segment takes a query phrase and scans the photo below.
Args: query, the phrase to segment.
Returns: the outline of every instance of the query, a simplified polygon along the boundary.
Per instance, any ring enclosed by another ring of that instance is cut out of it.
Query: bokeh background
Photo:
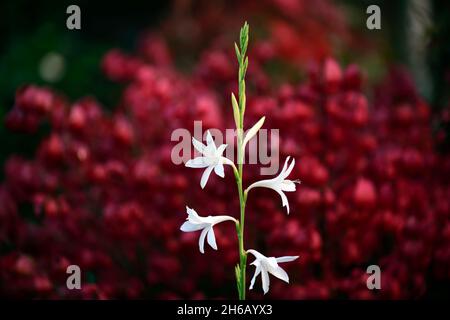
[[[291,285],[273,279],[268,299],[405,299],[450,297],[450,159],[449,155],[450,7],[445,1],[357,1],[295,0],[205,1],[201,0],[101,2],[85,1],[47,1],[31,2],[19,0],[0,3],[0,225],[0,297],[40,299],[90,299],[133,298],[170,299],[237,298],[233,269],[238,259],[234,228],[226,226],[215,228],[219,251],[198,252],[196,235],[178,231],[185,218],[185,205],[195,208],[202,215],[225,213],[237,216],[238,204],[231,171],[224,180],[212,176],[203,192],[198,183],[201,172],[172,164],[170,133],[178,127],[192,129],[194,120],[203,120],[203,128],[233,128],[230,91],[236,92],[237,67],[232,46],[245,19],[251,24],[246,127],[265,114],[267,128],[280,128],[280,159],[292,154],[298,162],[292,175],[303,181],[295,194],[289,194],[291,214],[287,217],[276,194],[257,189],[248,202],[246,244],[268,255],[300,255],[300,259],[286,267],[291,277]],[[382,269],[382,289],[371,291],[366,288],[366,267],[377,263]],[[83,281],[81,290],[66,289],[66,267],[72,264],[81,266]],[[381,7],[382,30],[366,29],[366,7],[373,3]],[[66,7],[77,3],[81,9],[81,30],[66,29]],[[258,165],[247,166],[246,184],[258,178]],[[264,298],[258,286],[249,298]]]

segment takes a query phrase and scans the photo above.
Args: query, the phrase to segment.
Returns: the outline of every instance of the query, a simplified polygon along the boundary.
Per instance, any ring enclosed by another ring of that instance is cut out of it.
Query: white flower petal
[[[300,257],[298,256],[282,256],[284,257],[280,257],[276,258],[276,261],[279,263],[290,262],[295,260]]]
[[[286,164],[287,164],[290,157],[287,157],[283,170],[281,175],[283,180],[287,178],[290,174],[292,171],[295,164],[295,159],[293,158],[291,163],[290,163],[288,168],[286,170]]]
[[[206,168],[202,175],[200,184],[202,189],[205,187],[211,173],[214,167],[212,166],[208,166],[210,167]]]
[[[222,155],[224,151],[227,147],[227,144],[223,144],[219,146],[216,151],[216,156],[218,157],[222,156]]]
[[[285,172],[287,169],[288,163],[290,159],[290,156],[288,156],[285,160],[285,162],[281,171],[281,172]]]
[[[282,206],[287,208],[287,213],[288,215],[290,210],[289,206],[289,203],[287,197],[284,193],[284,192],[278,189],[274,189],[280,196],[282,200]]]
[[[207,145],[203,152],[203,155],[211,162],[209,163],[213,163],[217,162],[218,157],[216,155],[216,148],[214,144],[210,145]]]
[[[280,186],[282,191],[291,192],[295,191],[296,190],[296,186],[294,181],[289,180],[285,180],[281,182]]]
[[[259,274],[260,274],[261,270],[260,264],[258,262],[258,265],[256,267],[255,272],[251,280],[251,281],[249,289],[252,290],[256,279]]]
[[[202,254],[204,254],[204,246],[205,238],[207,234],[207,233],[209,230],[209,228],[204,228],[201,233],[200,237],[199,238],[199,249]]]
[[[289,283],[289,277],[285,270],[278,266],[275,268],[271,268],[270,273],[276,277],[288,283]]]
[[[265,294],[269,291],[270,283],[270,281],[268,273],[266,270],[262,269],[261,272],[262,281],[262,285],[264,293]]]
[[[191,221],[187,221],[183,223],[183,224],[180,228],[181,231],[186,232],[190,232],[197,231],[203,229],[205,225],[203,224],[196,224],[189,222]]]
[[[207,134],[206,140],[208,148],[209,146],[213,146],[215,151],[216,149],[216,147],[213,139],[211,134],[209,130],[208,129]]]
[[[186,167],[195,168],[204,168],[209,166],[208,162],[206,157],[196,157],[196,158],[188,160],[185,165]]]
[[[223,178],[224,178],[224,167],[222,163],[217,164],[214,168],[214,172],[219,176]]]
[[[187,205],[186,207],[186,211],[188,215],[188,218],[187,218],[190,222],[198,224],[204,222],[202,219],[195,210],[190,208]]]
[[[207,235],[207,240],[209,245],[215,250],[217,250],[217,245],[213,228],[211,227],[208,232]]]
[[[247,188],[247,192],[254,188],[261,187],[272,188],[272,180],[274,179],[269,179],[271,180],[262,180],[255,182],[252,184]]]
[[[222,222],[227,221],[231,221],[236,222],[238,221],[234,218],[230,216],[222,215],[218,215],[220,216],[213,216],[207,217],[210,219],[210,223],[213,225],[215,225]]]
[[[203,154],[204,150],[206,147],[203,143],[197,140],[193,137],[192,138],[192,142],[195,149],[199,152]]]
[[[264,255],[253,249],[249,249],[248,251],[247,249],[247,253],[252,253],[250,254],[254,255],[257,260],[255,260],[255,262],[259,260],[259,261],[262,260],[266,259],[266,257]]]

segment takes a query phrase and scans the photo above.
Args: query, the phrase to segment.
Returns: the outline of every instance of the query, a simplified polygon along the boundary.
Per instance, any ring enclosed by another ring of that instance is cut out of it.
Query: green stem
[[[236,277],[239,299],[241,300],[245,300],[246,288],[246,262],[247,256],[244,244],[245,211],[246,197],[246,193],[243,192],[243,182],[242,184],[243,176],[243,160],[242,144],[243,140],[242,135],[242,130],[238,129],[238,168],[234,167],[234,171],[236,180],[239,197],[240,209],[240,219],[238,224],[236,224],[238,240],[239,252],[239,271],[236,275]]]
[[[240,205],[240,221],[238,230],[239,252],[239,259],[240,257],[239,268],[240,272],[239,275],[240,279],[237,279],[238,283],[239,299],[241,300],[245,300],[246,288],[246,264],[247,256],[246,251],[244,247],[244,236],[245,218],[245,214],[246,194],[243,193],[242,186],[242,168],[239,172],[239,178],[237,182],[238,186],[239,197]]]
[[[245,91],[245,76],[247,69],[248,61],[245,55],[248,43],[248,25],[246,22],[240,32],[240,51],[236,45],[236,50],[239,66],[238,80],[239,86],[239,121],[236,123],[237,127],[238,149],[237,147],[238,169],[235,168],[235,174],[239,196],[240,208],[240,221],[236,225],[238,237],[239,253],[239,267],[237,267],[236,278],[239,297],[240,300],[245,300],[246,292],[246,270],[247,254],[244,245],[245,210],[245,208],[247,197],[247,193],[243,191],[243,163],[245,151],[243,148],[243,125],[246,100]]]
[[[247,255],[246,251],[244,247],[244,239],[245,217],[246,194],[243,190],[243,161],[245,152],[242,148],[243,140],[243,116],[241,112],[240,123],[240,129],[238,135],[238,172],[239,176],[238,183],[238,188],[240,207],[240,213],[239,236],[238,235],[239,243],[240,271],[240,277],[239,284],[240,282],[239,300],[245,300],[246,292],[246,265]],[[239,95],[241,96],[241,92]]]

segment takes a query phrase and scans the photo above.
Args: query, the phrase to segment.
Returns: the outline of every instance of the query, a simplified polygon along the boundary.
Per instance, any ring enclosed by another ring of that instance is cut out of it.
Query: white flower
[[[254,183],[247,188],[246,192],[248,192],[253,188],[259,187],[263,187],[270,188],[274,190],[281,196],[282,202],[282,206],[287,208],[287,212],[289,215],[289,205],[288,200],[283,191],[290,192],[295,191],[296,189],[295,183],[301,183],[297,180],[286,180],[287,176],[291,173],[295,164],[295,160],[294,158],[288,167],[288,163],[290,158],[288,156],[282,170],[278,176],[272,179],[264,180],[259,181]]]
[[[256,250],[251,249],[246,252],[253,254],[256,258],[254,262],[250,263],[256,267],[255,272],[250,285],[249,289],[252,290],[257,276],[261,273],[262,283],[263,290],[265,295],[269,291],[270,281],[268,273],[270,273],[276,277],[288,283],[289,283],[289,277],[287,273],[277,264],[296,260],[299,256],[285,256],[276,258],[274,257],[267,257],[256,251]]]
[[[214,232],[213,227],[217,224],[226,221],[233,221],[237,224],[237,220],[232,217],[223,215],[217,216],[213,216],[203,217],[199,216],[195,210],[188,207],[186,207],[187,212],[188,216],[187,220],[180,228],[181,231],[186,232],[190,232],[202,230],[199,240],[199,248],[201,253],[204,253],[204,243],[206,235],[207,237],[207,242],[213,249],[217,250],[217,246]]]
[[[207,138],[206,140],[207,144],[206,146],[202,143],[194,138],[192,138],[192,142],[195,149],[203,155],[192,159],[188,160],[185,165],[186,167],[197,168],[206,168],[201,178],[201,183],[200,181],[201,188],[204,188],[213,169],[215,173],[219,176],[223,178],[224,176],[224,164],[230,165],[234,166],[233,162],[222,155],[227,146],[225,143],[216,148],[216,146],[211,135],[209,131],[207,131]]]

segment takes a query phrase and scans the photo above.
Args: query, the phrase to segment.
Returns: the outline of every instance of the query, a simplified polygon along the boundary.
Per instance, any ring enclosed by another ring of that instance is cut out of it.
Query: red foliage
[[[111,298],[236,298],[233,267],[238,260],[235,233],[232,225],[215,228],[219,252],[207,250],[204,256],[197,251],[198,235],[178,231],[185,218],[185,205],[196,208],[201,215],[222,214],[237,215],[238,202],[232,172],[227,170],[225,179],[211,177],[205,190],[199,188],[200,171],[174,165],[171,160],[173,129],[185,128],[191,131],[195,120],[203,120],[203,128],[234,128],[229,91],[236,91],[236,67],[232,50],[206,49],[192,76],[183,75],[174,69],[170,53],[161,37],[152,34],[140,43],[140,56],[130,56],[118,50],[111,50],[102,60],[102,67],[108,79],[125,83],[120,102],[110,115],[93,97],[70,103],[48,88],[29,86],[17,90],[16,103],[5,120],[8,128],[34,134],[42,121],[50,125],[50,133],[42,142],[31,160],[12,155],[5,164],[5,178],[0,188],[0,295],[9,297],[106,299]],[[368,101],[362,90],[364,79],[358,66],[350,65],[344,69],[329,55],[327,30],[307,19],[285,24],[291,14],[311,15],[303,1],[267,1],[269,7],[273,3],[284,19],[269,18],[271,39],[251,45],[249,53],[247,127],[264,115],[267,119],[264,128],[280,128],[280,158],[295,156],[297,165],[292,177],[302,181],[296,193],[288,194],[292,213],[287,217],[277,196],[266,190],[255,190],[248,202],[246,230],[247,247],[255,246],[268,255],[299,255],[300,259],[286,266],[291,278],[290,286],[273,280],[269,297],[295,299],[346,297],[360,299],[386,298],[390,299],[411,298],[424,295],[433,283],[450,280],[450,158],[435,151],[429,107],[418,95],[407,76],[395,71],[377,91],[374,101]],[[288,84],[273,85],[263,63],[274,57],[304,62],[314,56],[323,62],[308,66],[308,78],[299,85]],[[67,290],[66,285],[66,267],[71,264],[80,265],[83,277],[82,290]],[[382,269],[382,291],[366,289],[366,267],[377,263]],[[258,179],[259,167],[248,165],[245,172],[245,184]],[[326,1],[319,1],[320,12],[339,17]],[[206,33],[212,21],[213,11],[198,23]],[[262,298],[256,289],[250,297]],[[307,46],[297,39],[311,39]],[[187,26],[189,21],[183,20],[177,25]]]

